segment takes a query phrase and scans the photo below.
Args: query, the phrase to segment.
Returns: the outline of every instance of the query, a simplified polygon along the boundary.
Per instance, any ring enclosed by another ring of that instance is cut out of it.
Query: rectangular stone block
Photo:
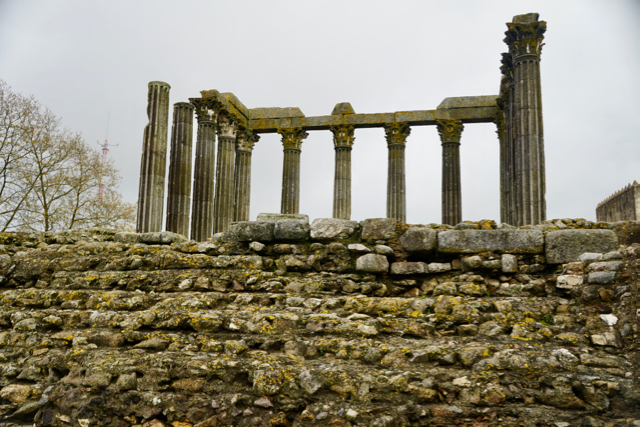
[[[389,264],[386,256],[382,255],[374,254],[367,254],[360,257],[356,260],[356,270],[360,272],[371,273],[387,273],[389,269]]]
[[[294,219],[306,221],[308,224],[309,220],[308,215],[304,214],[293,214],[271,213],[259,213],[256,221],[275,221],[283,219]]]
[[[438,235],[438,251],[444,253],[477,253],[487,251],[502,253],[531,254],[542,253],[544,248],[544,242],[543,233],[538,230],[519,230],[455,230],[440,232]]]
[[[280,219],[275,222],[274,235],[275,240],[282,241],[303,241],[309,239],[310,227],[307,220],[301,219]]]
[[[232,223],[224,234],[224,240],[228,241],[249,242],[257,241],[258,242],[269,242],[274,240],[274,229],[275,223],[270,221],[245,221],[243,222]]]
[[[429,271],[426,263],[422,262],[397,262],[391,264],[391,274],[403,275],[418,274],[427,274]]]
[[[558,277],[556,283],[556,287],[562,289],[571,289],[577,286],[580,286],[583,282],[583,275],[562,275]]]
[[[348,239],[359,227],[358,222],[349,220],[330,218],[319,218],[314,220],[311,226],[310,234],[312,239],[323,240],[339,240]]]
[[[618,248],[618,239],[614,231],[608,230],[572,229],[574,230],[562,230],[549,232],[546,236],[545,241],[545,255],[548,264],[559,264],[577,261],[581,255],[587,252],[594,253],[602,253],[611,251]]]
[[[437,232],[429,227],[410,227],[399,239],[401,246],[408,252],[415,252],[422,253],[434,251],[437,245]]]
[[[606,272],[603,271],[599,272],[593,272],[588,275],[588,283],[592,284],[609,285],[615,283],[615,277],[616,273],[613,271],[608,271]]]
[[[392,218],[376,218],[372,219],[367,219],[362,222],[362,226],[363,228],[361,236],[363,240],[386,240],[395,236],[395,232],[398,220]]]

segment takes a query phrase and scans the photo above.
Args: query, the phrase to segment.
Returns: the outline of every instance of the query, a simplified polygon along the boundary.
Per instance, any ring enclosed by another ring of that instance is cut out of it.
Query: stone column
[[[174,110],[172,131],[168,189],[167,207],[166,230],[188,236],[189,228],[191,193],[192,149],[193,141],[193,119],[194,107],[191,103],[182,102],[174,104]]]
[[[333,134],[333,139],[335,150],[335,165],[334,186],[333,209],[333,218],[344,219],[350,220],[351,210],[351,156],[352,146],[354,142],[354,125],[340,125],[329,128]]]
[[[139,188],[139,193],[136,232],[154,232],[162,230],[166,161],[170,86],[166,83],[158,81],[148,83],[148,99],[147,114],[149,121],[144,131]]]
[[[214,120],[208,109],[197,109],[198,126],[193,185],[192,223],[191,226],[191,239],[200,242],[212,237],[213,233],[214,178],[215,166],[215,136],[216,128]]]
[[[255,143],[259,140],[259,136],[250,130],[238,131],[236,142],[235,176],[234,185],[235,192],[234,215],[234,221],[248,221],[250,212],[251,169],[252,151]]]
[[[281,213],[288,214],[295,214],[299,213],[300,190],[300,159],[301,147],[303,140],[307,138],[308,133],[301,128],[286,128],[284,129],[278,129],[278,133],[282,136],[282,141],[284,149],[283,178],[281,204]]]
[[[223,232],[233,220],[234,186],[235,152],[235,145],[237,129],[237,123],[228,116],[227,112],[221,112],[218,117],[218,151],[215,194],[214,205],[214,233]]]
[[[545,185],[545,168],[540,75],[539,66],[543,35],[546,30],[546,22],[538,20],[538,13],[515,16],[512,22],[507,24],[505,43],[509,46],[509,52],[513,76],[513,115],[511,119],[515,177],[515,225],[537,224],[546,218]]]
[[[411,129],[407,123],[394,122],[386,124],[384,126],[388,148],[388,171],[387,194],[387,218],[394,218],[401,222],[406,222],[406,193],[405,170],[405,150],[406,140],[410,133]]]
[[[456,225],[462,221],[461,179],[460,175],[460,140],[463,129],[463,125],[461,121],[457,120],[437,120],[437,127],[441,140],[443,151],[442,178],[442,224]]]

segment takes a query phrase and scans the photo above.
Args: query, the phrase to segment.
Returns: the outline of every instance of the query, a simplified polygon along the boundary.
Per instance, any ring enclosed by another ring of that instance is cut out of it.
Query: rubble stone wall
[[[169,232],[137,234],[98,229],[46,234],[0,233],[0,425],[97,426],[395,426],[460,425],[487,426],[640,426],[640,359],[638,349],[640,245],[628,243],[626,232],[639,224],[592,223],[582,220],[555,220],[518,229],[488,221],[451,226],[405,224],[382,218],[363,221],[286,219],[237,223],[212,241],[198,243]]]

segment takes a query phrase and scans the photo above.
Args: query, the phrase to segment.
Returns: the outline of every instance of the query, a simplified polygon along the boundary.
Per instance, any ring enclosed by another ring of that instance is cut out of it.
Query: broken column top
[[[538,13],[527,13],[529,14],[518,15],[514,16],[512,20],[513,23],[520,23],[524,24],[531,23],[538,21],[539,15]]]
[[[160,81],[152,81],[147,85],[150,87],[154,85],[166,86],[166,87],[170,89],[170,85],[168,83]]]

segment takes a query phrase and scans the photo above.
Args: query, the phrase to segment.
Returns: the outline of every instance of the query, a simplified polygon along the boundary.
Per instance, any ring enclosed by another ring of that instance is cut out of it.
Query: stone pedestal
[[[192,221],[191,226],[191,239],[200,242],[212,237],[213,223],[214,188],[215,156],[215,137],[216,127],[212,117],[209,113],[209,110],[197,110],[198,125],[195,162],[194,170],[193,189]]]
[[[234,211],[234,221],[249,221],[250,207],[251,177],[251,162],[254,145],[258,140],[259,136],[252,132],[247,130],[238,132],[236,143],[236,149],[234,191],[235,196]]]
[[[335,151],[335,165],[334,186],[333,209],[333,218],[344,219],[350,219],[351,211],[351,156],[352,146],[354,142],[354,125],[341,125],[330,128],[333,134],[333,139]]]
[[[442,175],[442,224],[456,225],[462,221],[461,177],[460,176],[460,141],[463,125],[461,121],[455,120],[437,120],[437,127],[441,140],[443,152]]]
[[[136,229],[138,233],[162,231],[162,227],[166,168],[167,137],[168,131],[169,97],[170,86],[163,82],[155,81],[149,83],[147,115],[149,120],[144,131],[140,178]]]
[[[189,228],[191,193],[192,147],[193,143],[193,120],[194,106],[189,103],[182,102],[174,104],[174,110],[172,132],[167,205],[166,230],[188,236]]]
[[[300,190],[300,158],[302,141],[309,135],[301,128],[286,128],[284,129],[278,129],[278,133],[282,136],[282,141],[284,149],[283,177],[281,206],[281,213],[286,214],[295,214],[299,213]]]
[[[512,98],[511,123],[512,129],[506,143],[512,145],[513,150],[515,214],[513,220],[515,225],[537,224],[546,218],[545,185],[545,167],[540,76],[539,64],[543,35],[546,30],[546,22],[538,20],[538,13],[514,16],[513,22],[507,23],[508,29],[506,33],[505,43],[510,47],[506,73],[511,79],[513,85]]]
[[[218,117],[218,151],[214,208],[214,233],[223,232],[233,220],[234,186],[235,152],[235,145],[237,129],[237,123],[231,119],[225,112],[221,112]]]
[[[406,193],[405,170],[405,151],[406,139],[409,135],[411,129],[407,123],[401,123],[395,122],[384,125],[388,150],[388,170],[387,193],[387,218],[394,218],[401,222],[406,222]]]

